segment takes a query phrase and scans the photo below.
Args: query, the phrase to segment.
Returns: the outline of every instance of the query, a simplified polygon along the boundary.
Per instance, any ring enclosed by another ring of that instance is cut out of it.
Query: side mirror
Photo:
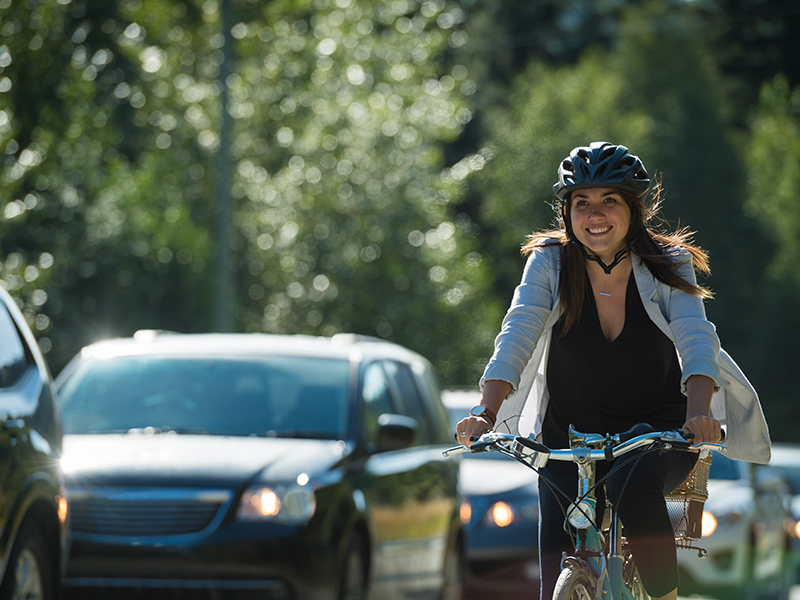
[[[382,452],[405,449],[411,447],[414,441],[419,424],[415,419],[401,415],[384,413],[378,419],[379,428],[378,435],[377,451]]]

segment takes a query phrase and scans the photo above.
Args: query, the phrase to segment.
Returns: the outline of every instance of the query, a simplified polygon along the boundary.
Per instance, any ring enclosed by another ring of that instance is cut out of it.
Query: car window
[[[731,459],[719,453],[714,452],[713,455],[712,462],[709,468],[709,479],[730,480],[735,480],[740,479],[739,469],[736,463]]]
[[[433,440],[431,433],[431,418],[426,410],[410,369],[407,365],[393,361],[386,361],[384,365],[394,393],[399,400],[400,408],[403,414],[416,420],[419,425],[416,444],[430,444]]]
[[[782,464],[780,464],[775,467],[779,469],[786,475],[793,494],[800,494],[800,465],[796,466],[789,466]]]
[[[349,390],[349,362],[345,360],[272,356],[261,359],[201,358],[177,358],[146,356],[126,356],[85,362],[68,378],[59,391],[65,432],[70,434],[123,432],[145,428],[225,435],[249,435],[341,439],[346,436]]]
[[[367,366],[364,375],[362,393],[364,411],[363,416],[363,424],[365,440],[369,445],[377,442],[378,426],[378,418],[384,413],[396,413],[397,411],[392,401],[389,384],[385,371],[380,363],[375,362]]]
[[[9,312],[4,306],[0,305],[0,389],[14,386],[26,371],[29,361],[25,346]]]

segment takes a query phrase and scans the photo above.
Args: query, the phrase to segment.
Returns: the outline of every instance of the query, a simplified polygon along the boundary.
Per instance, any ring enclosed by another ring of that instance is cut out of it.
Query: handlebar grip
[[[687,429],[680,429],[679,432],[684,438],[691,442],[694,440],[694,434]],[[724,442],[726,438],[726,433],[725,429],[720,428],[720,439],[718,440],[718,444]]]

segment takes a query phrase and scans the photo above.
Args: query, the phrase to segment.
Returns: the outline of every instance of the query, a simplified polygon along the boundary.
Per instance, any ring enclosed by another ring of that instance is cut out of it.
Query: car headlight
[[[315,513],[316,505],[316,499],[312,488],[293,484],[287,485],[261,486],[253,486],[247,489],[243,495],[237,511],[237,517],[242,520],[253,521],[271,521],[284,524],[295,525],[301,525],[307,523]]]
[[[711,512],[707,511],[703,511],[701,523],[701,537],[707,537],[714,533],[717,528],[718,523],[716,518]]]
[[[484,518],[486,524],[491,527],[497,527],[502,528],[514,524],[520,524],[524,522],[536,522],[538,519],[538,505],[534,503],[524,502],[512,502],[498,501],[491,505],[487,511]]]

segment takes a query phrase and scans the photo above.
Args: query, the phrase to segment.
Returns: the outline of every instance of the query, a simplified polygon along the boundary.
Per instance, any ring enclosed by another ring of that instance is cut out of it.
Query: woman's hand
[[[707,416],[696,416],[687,420],[683,428],[691,431],[694,435],[693,443],[716,443],[720,442],[721,436],[721,427],[719,421]]]
[[[494,427],[489,418],[469,416],[460,421],[456,427],[456,438],[457,442],[465,446],[470,447],[474,442],[473,437],[477,438],[485,432],[490,430]]]
[[[477,438],[485,432],[493,429],[495,425],[490,418],[483,416],[478,417],[469,415],[457,424],[455,437],[458,443],[468,447],[474,443],[473,437]],[[485,406],[496,415],[502,403],[511,391],[512,387],[510,383],[500,380],[486,380],[484,384],[480,403]]]

